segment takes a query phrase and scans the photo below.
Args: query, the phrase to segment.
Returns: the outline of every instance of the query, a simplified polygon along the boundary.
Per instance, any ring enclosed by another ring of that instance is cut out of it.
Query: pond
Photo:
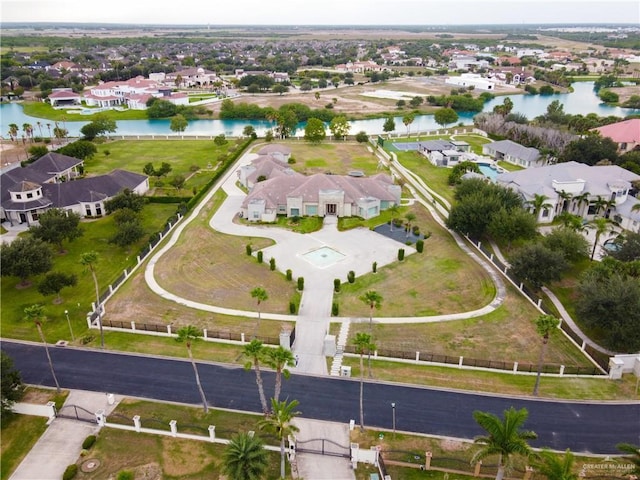
[[[574,91],[570,93],[547,95],[509,95],[514,104],[513,111],[521,113],[531,119],[546,112],[547,107],[553,100],[559,100],[564,106],[565,113],[582,114],[595,113],[600,116],[612,115],[622,117],[633,114],[640,114],[640,109],[627,109],[609,106],[601,102],[593,90],[593,82],[578,82],[573,84]],[[273,123],[265,120],[194,120],[189,123],[184,135],[212,135],[241,136],[245,126],[252,125],[260,136],[273,127]],[[25,115],[20,104],[0,104],[0,133],[4,139],[8,137],[9,124],[16,123],[21,130],[23,123],[29,123],[34,126],[36,136],[42,135],[48,136],[48,125],[53,129],[55,122]],[[170,120],[122,120],[117,122],[118,128],[116,134],[121,135],[177,135],[170,128]],[[382,134],[385,117],[351,121],[351,135],[363,130],[369,134]],[[432,115],[419,115],[410,126],[410,131],[426,131],[440,128]],[[80,129],[88,121],[76,121],[69,118],[64,122],[57,122],[68,129],[70,136],[80,136]],[[459,112],[459,122],[472,125],[475,112]],[[503,103],[505,96],[500,96],[485,104],[484,111],[491,111],[495,106]],[[396,133],[406,132],[401,115],[395,117]],[[295,135],[302,136],[304,124],[300,123]]]

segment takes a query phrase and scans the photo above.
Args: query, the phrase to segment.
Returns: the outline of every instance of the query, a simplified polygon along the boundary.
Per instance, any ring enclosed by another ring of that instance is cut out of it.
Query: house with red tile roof
[[[623,153],[640,148],[640,119],[630,119],[592,129],[592,131],[596,131],[600,133],[601,136],[609,138],[618,144],[618,152]]]
[[[47,98],[52,107],[74,105],[80,104],[82,99],[81,95],[77,93],[73,92],[72,88],[57,88],[52,91]]]

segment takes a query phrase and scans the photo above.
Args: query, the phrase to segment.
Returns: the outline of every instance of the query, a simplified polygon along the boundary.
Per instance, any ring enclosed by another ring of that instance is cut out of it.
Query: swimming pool
[[[499,172],[495,169],[490,166],[490,164],[484,163],[477,163],[481,173],[492,180],[495,180],[496,177]]]

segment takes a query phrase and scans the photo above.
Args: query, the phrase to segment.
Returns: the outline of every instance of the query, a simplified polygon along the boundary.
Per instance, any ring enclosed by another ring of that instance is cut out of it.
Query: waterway
[[[513,112],[519,112],[531,119],[545,113],[548,105],[555,100],[559,100],[564,106],[565,113],[574,114],[583,114],[594,113],[600,116],[615,116],[622,117],[633,114],[640,114],[640,109],[629,109],[614,107],[601,103],[593,89],[593,82],[578,82],[573,84],[574,91],[570,93],[547,95],[509,95],[514,104]],[[273,122],[250,120],[194,120],[189,123],[184,135],[213,135],[240,136],[245,126],[252,125],[260,137],[273,126]],[[21,104],[0,104],[0,135],[4,138],[8,138],[9,124],[14,123],[21,128],[24,123],[29,123],[34,126],[36,136],[40,135],[40,130],[37,126],[37,122],[41,122],[43,135],[48,137],[48,123],[53,130],[54,121],[24,115]],[[176,135],[170,128],[170,120],[122,120],[117,122],[117,135]],[[375,119],[357,120],[351,122],[351,135],[364,130],[368,134],[383,134],[384,117]],[[410,126],[411,132],[432,130],[440,128],[432,115],[419,115]],[[80,136],[80,129],[88,121],[73,121],[69,117],[63,126],[69,130],[69,136]],[[459,116],[459,122],[472,125],[475,112],[461,112]],[[505,96],[499,96],[485,104],[484,111],[491,111],[495,106],[503,103]],[[395,117],[396,129],[394,133],[403,133],[407,130],[402,121],[402,115]],[[295,135],[302,136],[304,124],[300,124]]]

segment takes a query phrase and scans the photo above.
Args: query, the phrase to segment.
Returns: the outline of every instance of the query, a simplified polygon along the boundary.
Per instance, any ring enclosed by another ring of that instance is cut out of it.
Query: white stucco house
[[[147,176],[123,170],[115,170],[106,175],[77,179],[79,168],[84,161],[71,157],[51,152],[27,166],[13,169],[0,176],[0,221],[8,221],[11,225],[22,224],[30,225],[38,220],[39,216],[50,208],[59,208],[76,213],[83,217],[99,217],[105,214],[104,202],[126,189],[142,195],[148,191],[149,185]]]
[[[358,216],[366,219],[378,216],[380,212],[400,203],[401,186],[394,184],[390,175],[380,174],[370,177],[342,175],[317,174],[306,176],[292,170],[286,162],[273,156],[282,145],[269,145],[272,154],[261,154],[251,164],[243,166],[238,172],[239,181],[250,190],[241,207],[240,215],[250,221],[259,221],[268,222],[275,221],[277,215],[285,215],[289,217],[314,216],[334,216],[343,217]],[[289,149],[285,146],[280,154],[289,155]]]
[[[545,160],[537,149],[530,147],[526,147],[510,140],[502,140],[483,145],[483,154],[488,156],[497,161],[503,161],[526,168],[543,166],[545,164]]]
[[[559,213],[566,212],[580,216],[586,220],[590,220],[597,216],[601,216],[613,219],[624,229],[636,232],[640,231],[640,211],[634,211],[633,207],[640,203],[631,193],[635,192],[634,183],[640,182],[640,176],[615,165],[593,166],[575,162],[566,162],[537,168],[499,174],[496,178],[497,183],[511,188],[520,193],[527,204],[533,202],[537,195],[545,196],[547,205],[538,213],[538,222],[550,224]]]
[[[473,87],[480,90],[491,91],[495,90],[495,82],[489,79],[483,77],[479,74],[469,73],[464,73],[458,76],[448,77],[445,81],[446,84],[462,87]]]

